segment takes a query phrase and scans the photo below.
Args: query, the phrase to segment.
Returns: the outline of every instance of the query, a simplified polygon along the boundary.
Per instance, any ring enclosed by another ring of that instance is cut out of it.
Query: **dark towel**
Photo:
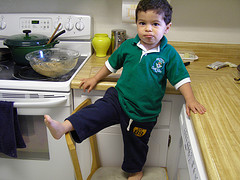
[[[7,155],[13,157],[17,158],[17,152],[16,148],[25,148],[26,146],[21,133],[19,124],[18,119],[17,113],[17,109],[13,107],[13,102],[10,102],[0,101],[0,152],[2,152]]]

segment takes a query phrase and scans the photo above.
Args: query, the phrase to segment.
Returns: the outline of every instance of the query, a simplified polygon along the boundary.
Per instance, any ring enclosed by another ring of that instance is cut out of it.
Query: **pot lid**
[[[4,42],[5,45],[10,46],[34,46],[43,45],[47,43],[48,41],[48,37],[44,35],[36,34],[30,34],[31,32],[31,30],[22,30],[24,31],[22,32],[26,34],[20,34],[11,36],[10,37],[5,39]]]

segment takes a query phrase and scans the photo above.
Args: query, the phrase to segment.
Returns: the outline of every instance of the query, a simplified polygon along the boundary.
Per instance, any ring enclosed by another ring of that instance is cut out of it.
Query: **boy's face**
[[[163,35],[168,33],[168,32],[170,28],[171,24],[170,22],[167,26],[166,23],[164,21],[163,16],[158,14],[153,10],[147,10],[146,12],[142,11],[138,12],[137,29],[141,44],[148,50],[149,50],[156,47],[160,45],[160,40],[162,39]]]

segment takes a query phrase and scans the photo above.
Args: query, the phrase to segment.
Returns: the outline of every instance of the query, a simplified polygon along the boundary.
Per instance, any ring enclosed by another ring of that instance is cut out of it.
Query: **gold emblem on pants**
[[[133,130],[133,132],[136,136],[141,137],[145,135],[147,131],[147,130],[142,128],[136,127],[134,127]]]

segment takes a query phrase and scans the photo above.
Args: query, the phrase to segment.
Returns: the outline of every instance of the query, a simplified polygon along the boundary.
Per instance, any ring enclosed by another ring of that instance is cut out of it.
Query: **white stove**
[[[8,66],[6,62],[1,63],[1,56],[0,59],[0,89],[28,90],[39,90],[43,91],[64,92],[70,92],[70,82],[81,68],[90,56],[92,52],[91,49],[92,25],[92,21],[90,16],[83,15],[69,14],[64,14],[28,13],[16,13],[14,14],[0,14],[0,49],[7,48],[7,47],[3,45],[3,40],[8,37],[12,35],[18,34],[22,34],[22,31],[27,29],[32,31],[32,33],[39,34],[43,34],[50,37],[59,23],[61,23],[59,30],[60,31],[64,29],[66,32],[58,38],[61,42],[54,47],[61,47],[65,48],[74,49],[80,52],[79,62],[68,78],[65,76],[58,79],[51,79],[47,80],[35,79],[35,80],[23,78],[15,77],[14,74],[14,65],[10,63]],[[10,75],[6,75],[7,72]]]
[[[14,107],[17,108],[18,115],[18,119],[23,138],[27,147],[22,149],[17,149],[18,158],[12,158],[0,152],[0,179],[17,180],[41,180],[43,179],[74,180],[74,172],[72,164],[64,137],[59,140],[55,140],[45,126],[43,119],[43,115],[48,114],[53,118],[61,122],[70,115],[73,110],[73,95],[70,86],[71,81],[84,64],[88,59],[92,53],[91,48],[92,26],[92,21],[90,16],[72,14],[20,13],[13,14],[0,14],[0,101],[9,101],[14,103]],[[67,32],[58,38],[61,42],[54,47],[60,47],[77,50],[81,55],[75,69],[68,74],[56,79],[34,79],[30,79],[32,75],[25,77],[25,74],[28,74],[29,67],[21,67],[15,64],[11,59],[11,55],[9,56],[8,48],[3,45],[3,40],[7,37],[16,34],[21,34],[24,29],[29,29],[36,34],[43,34],[50,37],[59,23],[63,24],[58,31],[64,30]],[[17,75],[19,68],[23,74]]]

